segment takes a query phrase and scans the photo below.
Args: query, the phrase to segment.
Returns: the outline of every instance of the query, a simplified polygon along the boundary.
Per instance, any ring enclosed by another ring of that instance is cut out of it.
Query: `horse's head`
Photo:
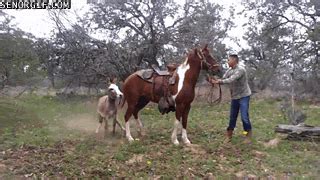
[[[116,84],[116,78],[114,78],[110,79],[110,80],[108,88],[108,95],[111,99],[122,98],[123,94],[120,90],[118,86]]]
[[[210,53],[207,46],[208,46],[206,43],[205,47],[198,51],[197,52],[198,55],[201,60],[201,69],[205,70],[209,70],[214,72],[216,73],[220,73],[221,71],[221,67],[217,60],[214,58],[213,57]]]

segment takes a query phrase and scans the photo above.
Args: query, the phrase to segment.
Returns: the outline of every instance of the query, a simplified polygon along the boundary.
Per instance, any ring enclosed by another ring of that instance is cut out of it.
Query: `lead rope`
[[[217,99],[213,100],[214,89],[214,85],[211,85],[210,90],[208,94],[208,95],[209,99],[208,97],[207,102],[211,105],[220,103],[222,99],[222,91],[221,86],[222,85],[218,84],[219,88],[219,97]]]

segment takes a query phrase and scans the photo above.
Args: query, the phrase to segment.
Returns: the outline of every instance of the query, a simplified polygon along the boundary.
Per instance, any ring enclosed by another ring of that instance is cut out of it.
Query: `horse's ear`
[[[196,47],[194,52],[196,56],[197,55],[201,60],[202,58],[202,57],[200,53],[201,53],[201,49],[199,52],[197,48]]]
[[[208,45],[209,44],[205,44],[204,48],[203,49],[203,50],[207,49]]]

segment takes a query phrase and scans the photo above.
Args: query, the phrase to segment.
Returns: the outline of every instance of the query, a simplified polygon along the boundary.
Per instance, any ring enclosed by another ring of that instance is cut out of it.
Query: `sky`
[[[25,31],[33,34],[37,37],[49,37],[53,34],[51,32],[54,27],[53,22],[49,18],[47,10],[35,9],[17,10],[9,9],[3,11],[15,17],[14,23],[21,29]],[[242,37],[244,33],[242,26],[246,21],[245,19],[239,16],[235,15],[235,19],[234,20],[236,27],[230,30],[228,33],[230,36],[239,38],[241,46],[245,46],[246,45]],[[80,15],[85,12],[89,9],[89,5],[87,4],[87,0],[71,0],[71,12],[75,14],[76,13]],[[224,16],[228,16],[228,12],[229,6],[233,5],[237,7],[236,13],[242,10],[241,0],[230,0],[216,1],[210,0],[224,6],[225,10],[223,13]],[[223,42],[235,52],[240,51],[241,47],[237,46],[232,40],[227,39]],[[179,4],[183,4],[185,2],[176,0]]]

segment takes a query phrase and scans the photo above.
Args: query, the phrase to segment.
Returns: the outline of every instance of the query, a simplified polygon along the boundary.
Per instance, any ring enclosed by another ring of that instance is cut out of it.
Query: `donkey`
[[[116,80],[112,79],[108,88],[108,95],[106,95],[100,98],[99,99],[97,107],[98,119],[100,124],[98,126],[96,130],[96,133],[98,133],[100,128],[101,128],[103,121],[105,122],[105,134],[106,134],[108,127],[108,121],[106,120],[113,118],[113,135],[115,135],[115,128],[117,123],[119,127],[120,127],[123,132],[125,130],[118,121],[117,118],[117,113],[120,106],[119,106],[122,100],[123,94],[120,90],[118,86],[116,84]]]
[[[195,94],[195,86],[201,70],[211,70],[215,72],[220,72],[220,66],[214,58],[210,54],[207,45],[202,49],[195,49],[187,54],[187,56],[184,62],[178,66],[174,73],[178,74],[175,77],[175,84],[169,86],[169,90],[176,105],[175,113],[176,119],[173,130],[171,138],[172,142],[176,145],[180,144],[177,138],[177,131],[182,119],[182,141],[187,145],[191,144],[187,136],[187,130],[186,132],[188,116],[191,106],[192,101],[194,100]],[[153,96],[153,84],[142,79],[135,73],[129,76],[124,82],[123,87],[124,98],[127,103],[128,107],[125,116],[125,121],[126,137],[129,142],[135,140],[131,137],[129,119],[133,115],[137,122],[139,126],[141,132],[143,132],[143,129],[141,121],[138,115],[139,111],[145,107],[150,101],[158,103],[161,97]]]

